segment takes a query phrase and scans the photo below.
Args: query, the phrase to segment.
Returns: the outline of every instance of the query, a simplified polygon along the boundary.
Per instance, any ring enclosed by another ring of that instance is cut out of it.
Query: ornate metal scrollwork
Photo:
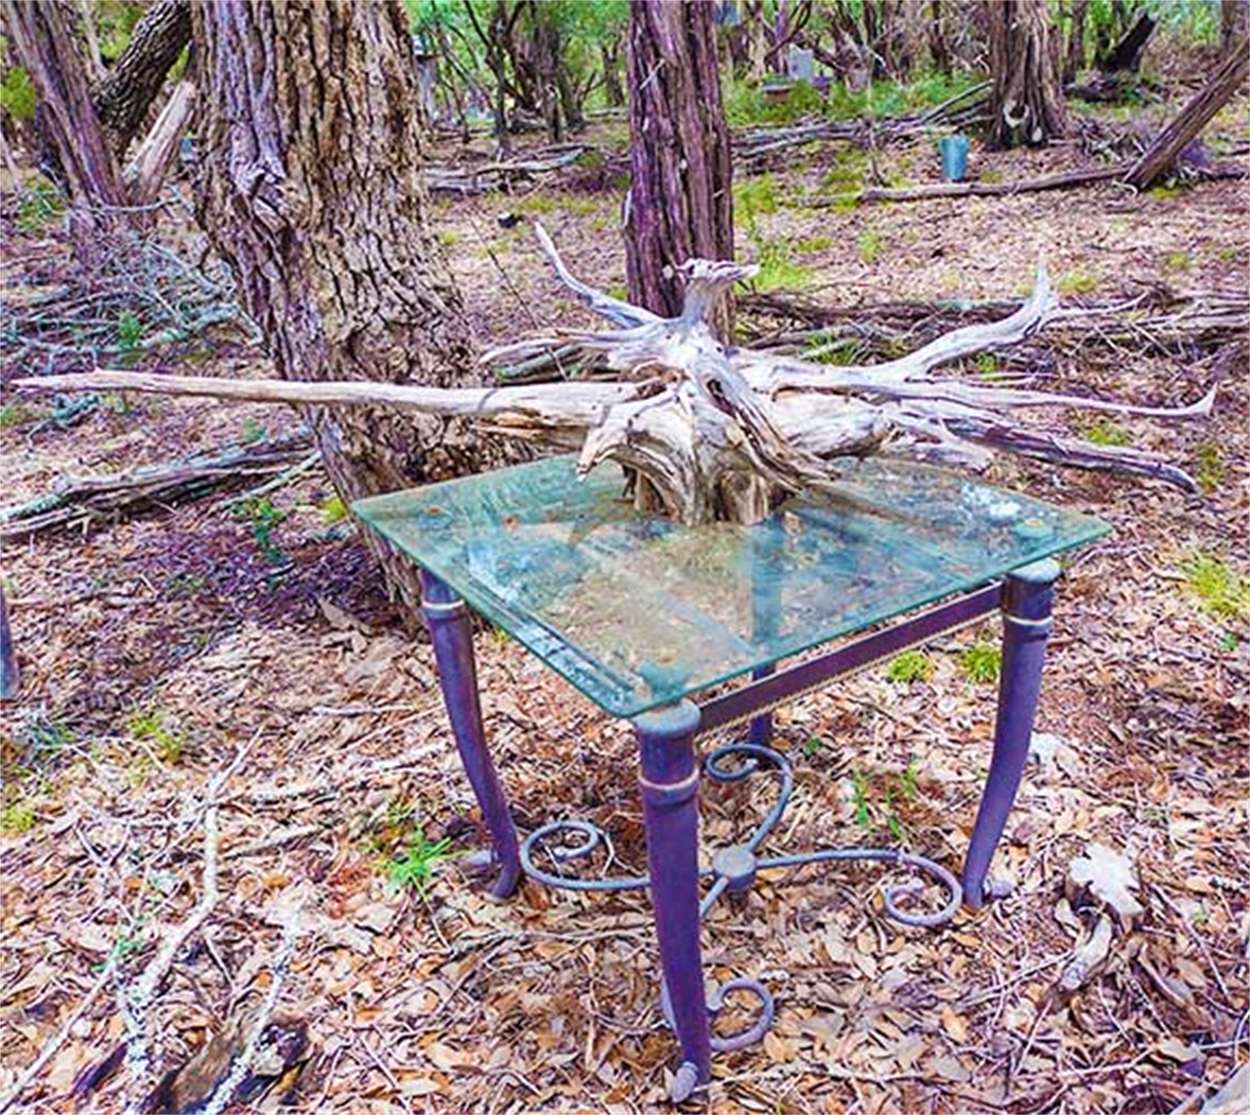
[[[832,862],[873,861],[912,869],[909,880],[887,884],[883,891],[884,910],[893,919],[908,926],[933,927],[949,921],[962,903],[961,885],[953,874],[929,858],[898,850],[857,847],[831,848],[808,853],[760,858],[758,850],[783,816],[794,789],[794,773],[786,756],[766,746],[748,743],[731,743],[715,749],[704,759],[703,772],[710,780],[724,784],[739,782],[759,773],[773,774],[779,782],[775,802],[745,841],[716,851],[710,867],[700,870],[700,877],[712,881],[700,905],[700,918],[705,917],[724,893],[748,890],[761,870],[805,867]],[[616,858],[610,837],[596,825],[581,820],[563,820],[540,827],[520,845],[520,861],[527,876],[552,887],[584,892],[615,892],[647,887],[651,880],[645,875],[585,879],[566,872],[566,868],[586,865],[599,852],[605,857],[605,870]],[[774,998],[763,984],[750,978],[735,978],[714,989],[707,1004],[713,1018],[724,1008],[728,996],[745,992],[759,1000],[759,1017],[749,1028],[727,1037],[712,1037],[712,1048],[719,1052],[740,1049],[761,1040],[775,1016]],[[902,904],[924,892],[932,884],[945,893],[945,903],[933,912],[913,912]],[[662,988],[661,1002],[666,1019],[673,1025],[667,990]],[[535,857],[543,855],[550,867],[539,867]]]

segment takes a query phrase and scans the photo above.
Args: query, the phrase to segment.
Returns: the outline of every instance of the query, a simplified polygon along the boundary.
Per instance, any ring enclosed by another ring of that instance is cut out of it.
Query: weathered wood
[[[1144,189],[1175,169],[1178,158],[1183,150],[1234,95],[1245,81],[1250,70],[1250,52],[1246,39],[1242,38],[1227,55],[1207,84],[1187,102],[1178,115],[1162,132],[1125,175],[1125,182],[1139,189]]]
[[[191,125],[194,116],[196,91],[193,82],[185,80],[178,82],[148,134],[141,143],[126,173],[131,185],[133,204],[146,205],[155,199],[179,155],[182,138]]]
[[[593,356],[635,383],[565,383],[489,389],[424,389],[400,385],[325,383],[299,385],[105,372],[17,381],[17,386],[50,389],[139,386],[145,389],[241,398],[367,405],[380,400],[438,414],[472,414],[498,431],[567,447],[582,436],[581,470],[610,459],[646,480],[635,487],[637,500],[690,524],[715,520],[754,521],[769,511],[779,495],[797,491],[820,497],[838,475],[837,458],[880,453],[978,468],[993,450],[1005,450],[1081,467],[1147,475],[1192,488],[1190,477],[1164,460],[1138,451],[1080,442],[1042,424],[1026,426],[1008,417],[1015,412],[1080,409],[1174,419],[1200,418],[1211,410],[1213,391],[1189,407],[1161,407],[1032,390],[1027,385],[968,383],[936,374],[940,368],[981,351],[1003,349],[1031,336],[1060,312],[1043,267],[1029,301],[1004,319],[956,328],[903,358],[869,366],[820,365],[764,352],[724,348],[707,323],[729,285],[754,274],[754,267],[694,260],[682,267],[688,291],[681,315],[665,319],[597,291],[569,275],[548,237],[541,240],[560,276],[580,298],[617,327],[604,332],[573,330],[512,344],[485,354],[483,360],[525,359],[558,347]]]
[[[1057,56],[1057,40],[1051,27],[1046,0],[999,0],[985,5],[988,12],[990,33],[990,68],[993,81],[991,93],[991,138],[996,145],[1006,148],[1023,144],[1037,146],[1064,135],[1068,126]]]
[[[398,1],[326,5],[306,0],[278,4],[249,2],[193,5],[204,147],[196,201],[202,225],[235,274],[240,301],[262,329],[280,378],[310,381],[357,381],[449,387],[486,378],[473,362],[463,304],[427,218],[428,196],[421,176],[425,149],[416,71],[407,19]],[[463,424],[432,417],[405,418],[381,406],[333,410],[317,406],[308,415],[328,473],[343,501],[516,460],[515,445],[476,436]],[[414,570],[369,536],[392,587],[415,605],[419,591]]]
[[[631,161],[632,177],[625,234],[627,274],[631,302],[665,316],[678,316],[684,291],[678,269],[686,259],[731,259],[733,255],[732,167],[730,141],[721,101],[713,6],[709,3],[669,3],[664,0],[633,0],[630,6],[628,74],[630,87]],[[728,336],[729,312],[727,305],[713,327]]]

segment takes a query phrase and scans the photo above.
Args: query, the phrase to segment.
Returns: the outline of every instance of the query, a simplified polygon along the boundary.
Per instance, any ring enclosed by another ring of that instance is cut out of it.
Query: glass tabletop
[[[357,502],[353,509],[366,524],[449,585],[486,618],[524,645],[609,714],[627,718],[1003,575],[1014,568],[1090,541],[1110,529],[1097,519],[922,465],[877,459],[845,462],[836,503],[789,502],[765,522],[750,527],[719,523],[692,528],[634,511],[617,465],[604,465],[579,481],[573,457],[559,457]]]

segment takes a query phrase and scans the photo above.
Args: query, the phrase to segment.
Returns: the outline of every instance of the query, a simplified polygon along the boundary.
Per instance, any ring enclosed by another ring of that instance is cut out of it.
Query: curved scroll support
[[[540,849],[557,865],[570,864],[590,857],[601,847],[605,848],[611,861],[615,855],[611,840],[604,831],[592,823],[578,820],[563,820],[550,823],[535,830],[520,845],[520,863],[525,873],[536,881],[555,888],[586,892],[612,892],[643,888],[649,885],[649,876],[634,876],[611,879],[579,879],[546,871],[534,862],[534,853]],[[579,841],[571,845],[567,843],[571,835]],[[567,842],[557,845],[557,838]]]
[[[746,1048],[761,1041],[775,1018],[775,1000],[768,988],[760,981],[745,977],[736,977],[721,985],[714,986],[708,995],[707,1004],[708,1014],[714,1018],[723,1010],[729,997],[735,994],[746,993],[755,997],[759,1004],[759,1014],[755,1022],[745,1029],[724,1037],[712,1036],[711,1047],[714,1052],[729,1052]],[[661,984],[661,1008],[667,1023],[673,1027],[672,1009],[667,987]]]
[[[705,774],[714,781],[722,783],[738,782],[761,770],[760,762],[765,763],[780,774],[781,786],[778,798],[744,846],[751,852],[756,851],[774,828],[784,813],[793,790],[794,778],[790,764],[782,754],[768,747],[746,743],[731,743],[718,748],[708,755],[704,764]],[[736,766],[726,766],[726,759],[746,758]]]

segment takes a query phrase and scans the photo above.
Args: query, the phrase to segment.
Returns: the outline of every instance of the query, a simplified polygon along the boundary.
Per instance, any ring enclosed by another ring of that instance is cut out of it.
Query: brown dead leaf
[[[952,1040],[961,1045],[966,1044],[968,1040],[968,1031],[966,1023],[954,1010],[950,1005],[946,1004],[942,1007],[939,1017],[943,1029]]]

